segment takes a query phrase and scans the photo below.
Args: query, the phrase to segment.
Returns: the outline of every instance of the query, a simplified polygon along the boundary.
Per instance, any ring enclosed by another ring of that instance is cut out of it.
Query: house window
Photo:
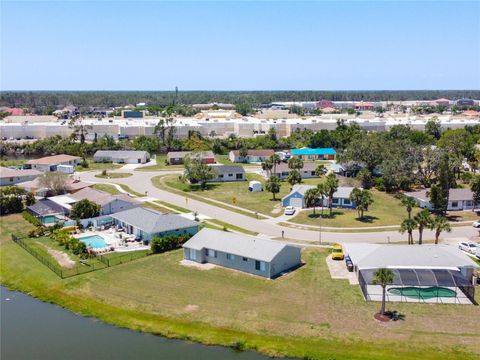
[[[348,199],[343,199],[343,204],[346,205],[350,205],[351,203],[352,202]]]
[[[248,260],[248,258],[244,257],[241,259],[245,262],[249,261]]]
[[[255,263],[255,269],[259,271],[265,271],[265,263],[264,261],[260,261],[256,260]]]
[[[315,176],[315,171],[311,171],[311,176]]]
[[[339,203],[339,199],[337,198],[333,198],[332,201],[333,204],[338,204]]]
[[[189,249],[189,259],[192,260],[196,260],[196,253],[195,249]]]
[[[206,255],[207,257],[211,257],[216,258],[217,256],[217,252],[214,250],[210,249],[206,249]]]
[[[221,174],[220,173],[219,178],[223,178],[224,176],[225,175]]]
[[[455,208],[456,207],[458,207],[458,201],[452,201],[451,205],[452,204],[451,206]]]
[[[234,260],[234,255],[232,254],[227,253],[226,256],[227,260],[232,261]]]
[[[473,201],[471,200],[466,200],[465,202],[465,206],[473,206]]]
[[[233,174],[228,174],[228,177],[233,177]]]
[[[13,177],[12,177],[8,180],[11,182],[13,182]]]
[[[243,179],[243,174],[239,173],[241,174],[236,174],[236,179]]]

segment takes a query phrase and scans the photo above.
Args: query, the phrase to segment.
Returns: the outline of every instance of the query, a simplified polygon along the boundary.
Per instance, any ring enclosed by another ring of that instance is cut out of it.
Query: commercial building
[[[183,245],[184,253],[184,259],[200,263],[209,263],[241,271],[268,278],[274,278],[301,265],[301,248],[286,244],[278,241],[268,240],[257,237],[204,228]]]

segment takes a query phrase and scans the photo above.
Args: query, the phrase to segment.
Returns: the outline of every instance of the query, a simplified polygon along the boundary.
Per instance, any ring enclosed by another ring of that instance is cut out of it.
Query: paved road
[[[290,239],[313,242],[319,242],[320,235],[319,231],[302,230],[285,227],[272,223],[266,220],[260,220],[202,202],[197,200],[189,199],[187,202],[185,197],[156,188],[151,182],[151,178],[155,176],[170,173],[165,171],[153,172],[145,172],[133,171],[133,176],[127,178],[107,180],[94,177],[97,172],[90,172],[77,173],[81,180],[89,182],[104,183],[122,183],[127,185],[137,192],[143,193],[148,192],[148,196],[179,206],[183,207],[222,221],[253,231],[272,237],[282,237],[282,231],[285,238]],[[323,242],[358,242],[381,243],[402,241],[406,241],[406,235],[402,235],[397,231],[384,231],[380,232],[349,232],[345,233],[337,232],[322,232],[321,236]],[[442,238],[471,238],[479,234],[470,224],[469,226],[454,227],[451,233],[442,234]],[[435,238],[432,231],[424,231],[424,238],[426,240]]]

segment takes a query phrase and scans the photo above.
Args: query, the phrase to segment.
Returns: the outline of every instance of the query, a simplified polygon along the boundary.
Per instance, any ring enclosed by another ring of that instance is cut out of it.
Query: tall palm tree
[[[297,157],[291,157],[288,161],[288,165],[289,169],[294,169],[298,170],[303,168],[304,164],[303,160]]]
[[[408,218],[411,219],[412,210],[417,206],[417,201],[412,197],[406,196],[402,198],[401,203],[405,207],[408,214]]]
[[[433,221],[431,225],[432,230],[435,230],[435,244],[438,244],[438,242],[441,232],[445,231],[447,232],[451,232],[451,227],[446,217],[442,216],[436,216]]]
[[[394,274],[391,269],[383,268],[382,268],[375,270],[372,282],[376,285],[380,285],[382,288],[382,302],[380,312],[381,316],[385,314],[386,288],[387,285],[392,283],[394,279]]]
[[[315,174],[316,176],[321,177],[327,173],[327,169],[324,164],[319,164],[316,168],[315,170]]]
[[[423,210],[418,213],[418,214],[414,216],[414,219],[417,224],[419,233],[419,245],[422,245],[423,232],[425,228],[427,228],[431,227],[432,221],[433,221],[429,210],[427,209],[423,209]]]
[[[274,154],[270,156],[269,159],[273,166],[273,172],[275,176],[276,174],[276,165],[281,163],[281,160],[278,154]]]
[[[306,191],[304,196],[305,204],[308,207],[313,207],[313,214],[315,217],[315,210],[319,196],[319,192],[318,188],[313,188]]]
[[[339,182],[334,173],[330,173],[326,178],[326,180],[324,183],[325,189],[328,195],[329,202],[330,216],[332,216],[332,215],[333,209],[332,211],[333,203],[333,197],[334,193],[338,190],[338,182]]]
[[[273,169],[273,164],[268,160],[270,159],[266,159],[264,163],[263,161],[261,164],[262,170],[266,172],[268,178],[269,176],[270,178],[272,167]]]
[[[413,231],[416,229],[417,225],[416,221],[414,219],[410,219],[406,218],[401,224],[399,230],[402,234],[406,232],[408,233],[408,245],[413,244]]]
[[[318,195],[321,201],[322,212],[322,216],[323,216],[323,212],[324,200],[328,195],[325,183],[321,183],[317,185],[317,187]]]

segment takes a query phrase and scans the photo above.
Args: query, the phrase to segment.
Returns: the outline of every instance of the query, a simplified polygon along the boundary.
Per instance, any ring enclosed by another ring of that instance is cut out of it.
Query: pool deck
[[[86,231],[80,234],[73,235],[76,239],[86,237],[93,236],[97,235],[103,238],[109,247],[114,247],[114,251],[107,251],[110,252],[126,252],[142,250],[147,250],[151,248],[147,245],[143,245],[143,242],[131,241],[126,240],[132,238],[132,236],[124,233],[115,231],[111,228],[112,229],[100,231],[96,230],[92,231]]]

